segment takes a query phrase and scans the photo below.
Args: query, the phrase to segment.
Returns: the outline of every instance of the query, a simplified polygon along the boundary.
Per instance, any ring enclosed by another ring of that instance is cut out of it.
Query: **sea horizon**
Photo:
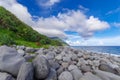
[[[91,52],[95,52],[99,53],[110,54],[119,55],[120,57],[120,46],[70,46],[73,48],[81,50],[85,50]]]

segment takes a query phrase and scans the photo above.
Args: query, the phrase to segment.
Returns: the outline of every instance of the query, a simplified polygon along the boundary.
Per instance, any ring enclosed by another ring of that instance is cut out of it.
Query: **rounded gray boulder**
[[[35,78],[38,79],[44,79],[48,76],[50,69],[50,68],[49,64],[47,60],[44,56],[40,55],[39,55],[34,59],[33,63],[35,72]]]
[[[18,73],[21,66],[25,61],[25,59],[21,56],[19,55],[15,48],[11,48],[6,46],[1,46],[0,49],[0,71],[7,72],[15,76],[17,76]]]
[[[58,78],[58,80],[73,80],[73,77],[71,73],[67,71],[63,71],[65,72],[62,72]]]
[[[20,68],[18,76],[17,75],[17,80],[33,80],[33,77],[34,71],[32,63],[26,62],[27,63],[22,64],[21,68]]]

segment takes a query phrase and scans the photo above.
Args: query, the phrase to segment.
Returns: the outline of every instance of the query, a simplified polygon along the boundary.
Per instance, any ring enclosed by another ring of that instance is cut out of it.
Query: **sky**
[[[45,35],[49,37],[58,37],[67,42],[69,45],[74,46],[120,46],[120,0],[0,0],[0,6],[4,7],[5,8],[14,14],[18,18],[25,23],[32,27],[32,28],[40,33]]]

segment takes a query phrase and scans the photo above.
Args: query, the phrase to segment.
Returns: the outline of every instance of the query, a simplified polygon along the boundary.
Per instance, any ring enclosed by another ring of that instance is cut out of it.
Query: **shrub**
[[[10,45],[15,44],[15,42],[10,36],[6,35],[0,35],[0,41],[2,45]]]

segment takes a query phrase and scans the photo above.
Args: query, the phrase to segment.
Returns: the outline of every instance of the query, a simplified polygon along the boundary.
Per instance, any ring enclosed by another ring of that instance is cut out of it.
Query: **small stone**
[[[68,68],[69,71],[71,71],[75,69],[77,69],[79,68],[75,65],[70,65]]]
[[[67,68],[69,65],[69,63],[65,62],[63,62],[62,65],[63,68]]]
[[[72,54],[71,60],[72,58],[73,62],[75,60],[77,60],[77,55],[76,54]]]
[[[63,57],[63,61],[66,62],[70,62],[71,60],[71,58],[67,56],[65,57]]]
[[[52,60],[48,60],[51,67],[56,70],[60,67],[60,64],[56,61]]]
[[[84,65],[83,64],[80,68],[82,72],[91,72],[91,70],[90,66]]]
[[[63,55],[59,54],[54,58],[57,60],[62,60],[62,56]]]
[[[76,55],[79,57],[82,57],[83,55],[84,54],[80,52]]]
[[[25,51],[21,49],[19,49],[16,51],[20,54],[18,55],[24,56],[25,55]]]

